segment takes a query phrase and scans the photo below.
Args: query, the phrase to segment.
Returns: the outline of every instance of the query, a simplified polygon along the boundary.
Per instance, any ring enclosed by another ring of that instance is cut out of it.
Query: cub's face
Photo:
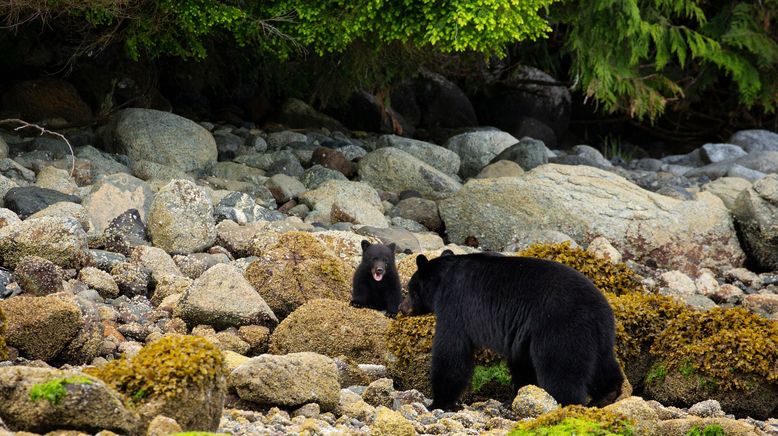
[[[390,270],[395,268],[395,258],[394,253],[395,247],[394,243],[388,245],[378,244],[371,244],[367,241],[363,239],[362,244],[363,253],[362,256],[362,263],[369,266],[373,280],[379,282],[383,280],[385,274]]]

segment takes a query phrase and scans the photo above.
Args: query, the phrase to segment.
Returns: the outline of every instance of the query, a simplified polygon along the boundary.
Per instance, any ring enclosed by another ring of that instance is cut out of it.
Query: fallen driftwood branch
[[[65,136],[59,133],[47,129],[39,125],[27,122],[20,119],[0,119],[0,124],[8,124],[10,123],[21,124],[12,130],[19,131],[26,128],[38,129],[40,136],[47,134],[59,137],[66,143],[69,149],[72,161],[70,176],[74,178],[75,170],[75,154],[72,146]]]

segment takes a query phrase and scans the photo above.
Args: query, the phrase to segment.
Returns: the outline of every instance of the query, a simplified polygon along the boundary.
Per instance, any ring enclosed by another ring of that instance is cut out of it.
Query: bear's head
[[[361,244],[362,248],[362,263],[369,266],[373,280],[380,282],[384,277],[387,272],[395,268],[395,254],[396,244],[392,243],[387,245],[383,244],[372,244],[366,240],[362,240]]]
[[[408,295],[400,305],[399,309],[403,314],[410,315],[421,315],[433,312],[434,308],[434,302],[437,292],[440,279],[438,272],[434,266],[436,260],[430,261],[425,255],[420,255],[416,258],[417,270],[412,276],[408,283]],[[447,249],[441,253],[441,258],[455,255],[452,251]]]

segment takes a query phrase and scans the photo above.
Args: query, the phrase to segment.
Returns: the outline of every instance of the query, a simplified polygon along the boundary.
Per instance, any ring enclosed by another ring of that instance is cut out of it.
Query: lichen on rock
[[[306,301],[319,298],[325,298],[343,301],[349,301],[351,293],[351,283],[354,272],[353,267],[333,254],[314,236],[306,232],[292,231],[281,235],[276,244],[258,253],[259,259],[251,263],[245,272],[245,276],[267,303],[280,321]]]

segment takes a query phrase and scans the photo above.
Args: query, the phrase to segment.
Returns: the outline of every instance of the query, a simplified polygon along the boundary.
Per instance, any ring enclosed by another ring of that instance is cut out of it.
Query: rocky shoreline
[[[390,371],[397,359],[385,337],[394,322],[376,311],[348,308],[351,276],[359,261],[361,239],[397,243],[400,274],[407,283],[414,253],[438,254],[446,247],[460,253],[491,249],[511,255],[536,245],[565,242],[616,265],[625,262],[647,293],[668,297],[695,312],[740,308],[773,326],[778,319],[778,248],[775,219],[778,203],[778,133],[742,130],[726,144],[705,144],[690,153],[658,159],[610,160],[588,145],[553,151],[540,141],[484,127],[454,134],[440,145],[402,137],[323,129],[265,130],[191,121],[173,114],[145,109],[124,109],[107,126],[66,131],[76,155],[74,172],[65,142],[47,137],[23,137],[11,130],[0,130],[0,295],[0,434],[27,431],[43,434],[64,429],[87,433],[168,434],[183,430],[203,430],[237,434],[505,434],[520,421],[557,408],[541,391],[521,392],[512,403],[476,400],[457,412],[429,411],[423,386],[402,386]],[[774,360],[768,376],[756,375],[759,403],[731,413],[729,397],[661,393],[683,408],[629,396],[606,409],[633,419],[641,434],[686,434],[691,428],[718,425],[728,434],[778,434],[778,391]],[[197,378],[174,354],[191,346],[190,360],[215,355],[214,372]],[[130,389],[137,372],[170,360],[169,378]],[[63,403],[31,400],[31,389],[43,385],[67,391]],[[164,349],[164,338],[206,337],[206,344],[184,342]],[[767,342],[764,359],[775,359],[778,342]],[[162,395],[172,379],[184,386]],[[646,390],[631,380],[642,396],[661,390]],[[191,410],[212,410],[196,418]]]

